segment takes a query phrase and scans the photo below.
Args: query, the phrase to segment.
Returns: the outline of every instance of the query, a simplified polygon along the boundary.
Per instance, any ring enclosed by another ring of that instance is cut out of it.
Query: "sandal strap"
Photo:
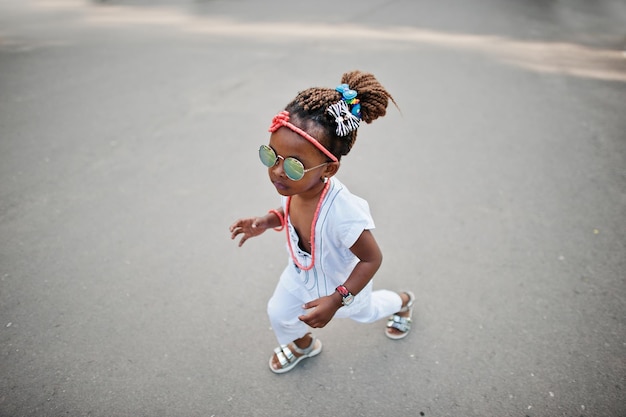
[[[298,347],[295,343],[292,343],[292,347],[294,351],[300,355],[308,355],[314,348],[316,341],[316,337],[312,335],[311,338],[312,339],[310,345],[306,348],[303,349]]]
[[[404,293],[408,295],[409,299],[408,303],[403,307],[398,311],[400,312],[408,312],[412,308],[415,301],[415,297],[413,293],[409,291],[404,291]]]
[[[281,367],[284,367],[295,360],[295,356],[291,350],[287,345],[282,345],[279,347],[275,348],[274,352],[276,355],[281,365]]]
[[[412,321],[411,318],[396,315],[392,315],[389,319],[387,323],[387,327],[396,329],[404,333],[408,332],[410,330]]]

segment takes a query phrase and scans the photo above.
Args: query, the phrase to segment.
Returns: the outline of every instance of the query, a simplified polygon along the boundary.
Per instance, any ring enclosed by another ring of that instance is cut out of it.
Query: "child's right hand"
[[[237,235],[242,234],[243,235],[239,242],[238,246],[241,247],[249,238],[257,236],[263,233],[267,228],[267,223],[265,219],[261,217],[252,217],[254,218],[241,219],[237,220],[231,225],[229,229],[231,233],[231,239],[235,239]]]

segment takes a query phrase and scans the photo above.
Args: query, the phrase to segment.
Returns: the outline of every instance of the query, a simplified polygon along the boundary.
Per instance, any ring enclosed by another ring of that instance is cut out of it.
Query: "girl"
[[[372,279],[382,262],[382,254],[371,231],[374,227],[367,202],[351,193],[335,176],[339,169],[341,157],[349,153],[356,139],[357,131],[361,121],[369,123],[385,114],[389,99],[394,100],[372,74],[355,71],[343,74],[341,84],[335,89],[311,88],[301,92],[272,121],[269,144],[259,147],[260,160],[268,169],[269,179],[282,197],[282,207],[271,210],[264,216],[236,220],[230,227],[231,240],[241,234],[240,247],[250,238],[261,234],[268,229],[285,230],[290,259],[268,304],[268,312],[271,324],[279,343],[269,361],[271,372],[283,373],[292,369],[303,359],[313,357],[321,352],[322,342],[311,335],[307,327],[322,328],[334,317],[348,317],[358,322],[369,323],[390,315],[385,333],[391,339],[403,339],[410,331],[414,295],[410,292],[397,293],[386,290],[372,291]]]

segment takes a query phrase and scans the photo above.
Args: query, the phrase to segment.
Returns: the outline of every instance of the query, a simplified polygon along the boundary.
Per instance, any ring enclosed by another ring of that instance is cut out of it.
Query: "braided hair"
[[[328,107],[342,100],[342,94],[334,89],[313,87],[300,92],[285,108],[289,113],[294,123],[313,136],[338,158],[349,153],[356,140],[357,134],[357,129],[351,131],[345,136],[339,136],[336,131],[338,122],[327,112]],[[376,119],[385,115],[389,99],[398,107],[393,98],[372,74],[356,70],[343,74],[341,82],[357,92],[360,105],[360,114],[361,120],[369,124]]]

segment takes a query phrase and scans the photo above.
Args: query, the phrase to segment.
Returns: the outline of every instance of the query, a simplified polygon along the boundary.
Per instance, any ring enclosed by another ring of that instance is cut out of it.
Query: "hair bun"
[[[386,114],[386,109],[390,100],[397,106],[394,99],[380,83],[373,74],[356,70],[344,73],[340,83],[349,85],[350,89],[357,91],[358,97],[361,107],[361,119],[367,123],[369,123]]]
[[[353,71],[343,74],[341,84],[348,84],[348,90],[353,90],[347,97],[347,101],[354,100],[349,111],[357,119],[356,121],[342,109],[335,109],[336,104],[345,99],[343,93],[334,88],[320,87],[314,87],[301,91],[297,95],[284,109],[289,112],[293,124],[314,137],[335,156],[340,159],[342,155],[347,155],[355,143],[357,135],[358,119],[370,123],[376,119],[385,115],[389,100],[397,106],[393,98],[372,74],[360,71]],[[329,107],[339,111],[329,112]],[[350,98],[356,90],[357,96]]]

